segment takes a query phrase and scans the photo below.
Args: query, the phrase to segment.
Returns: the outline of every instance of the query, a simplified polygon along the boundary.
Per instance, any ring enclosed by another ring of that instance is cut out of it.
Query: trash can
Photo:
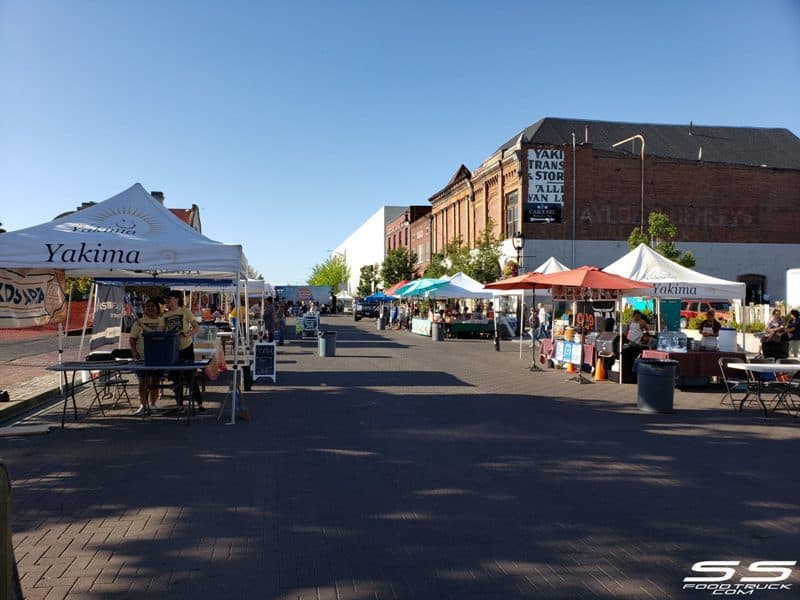
[[[386,321],[384,317],[379,317],[377,320],[377,329],[383,331],[381,330],[385,330],[386,326]]]
[[[444,328],[444,323],[434,322],[432,325],[431,333],[432,341],[442,341],[445,339]]]
[[[335,356],[336,342],[336,331],[325,331],[319,333],[318,340],[318,351],[320,357],[331,357]]]
[[[638,380],[637,387],[637,404],[639,409],[646,412],[667,413],[673,412],[674,385],[678,367],[678,362],[674,360],[643,358],[639,357],[634,363],[633,370],[637,375]]]

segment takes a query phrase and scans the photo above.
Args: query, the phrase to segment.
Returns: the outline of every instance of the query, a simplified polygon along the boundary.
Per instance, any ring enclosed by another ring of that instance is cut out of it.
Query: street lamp
[[[518,264],[517,275],[521,274],[523,270],[522,266],[521,257],[524,248],[525,236],[521,231],[517,231],[512,237],[512,245],[517,253],[517,266]],[[522,304],[523,304],[521,296],[517,309],[517,324],[518,332],[521,338],[524,327],[522,322],[525,316],[523,310]]]
[[[645,139],[643,135],[638,134],[612,144],[613,148],[630,141],[637,139],[641,141],[641,149],[640,153],[641,163],[641,172],[640,209],[640,233],[644,233],[644,167],[645,145]]]
[[[512,236],[512,247],[517,251],[517,256],[518,274],[522,272],[521,254],[524,248],[525,238],[524,234],[520,230]]]

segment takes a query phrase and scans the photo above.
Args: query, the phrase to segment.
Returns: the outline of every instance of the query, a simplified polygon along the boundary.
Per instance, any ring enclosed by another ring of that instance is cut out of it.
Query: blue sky
[[[160,0],[116,1],[0,0],[0,221],[8,231],[38,224],[85,201],[102,201],[137,182],[165,193],[167,207],[200,206],[204,233],[213,239],[243,244],[250,263],[274,284],[302,283],[329,252],[382,205],[426,204],[462,163],[473,169],[510,137],[544,116],[656,123],[781,127],[800,135],[800,0],[624,2],[451,1],[227,2]]]

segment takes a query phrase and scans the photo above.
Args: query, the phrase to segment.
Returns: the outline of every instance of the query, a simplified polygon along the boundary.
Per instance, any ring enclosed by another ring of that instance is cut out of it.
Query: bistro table
[[[60,363],[46,367],[46,370],[62,373],[63,379],[63,395],[62,430],[65,425],[65,417],[69,400],[72,399],[75,420],[78,421],[77,405],[75,395],[76,384],[75,383],[76,373],[83,371],[117,372],[122,371],[194,371],[205,368],[210,361],[206,360],[183,362],[167,365],[147,365],[142,361],[116,360],[114,361],[74,361]],[[179,406],[183,403],[183,385],[176,385],[176,401]],[[186,412],[188,426],[194,407],[194,400],[190,393],[189,400],[189,406]],[[180,410],[176,416],[180,421]]]
[[[769,410],[762,396],[766,382],[757,374],[770,374],[775,375],[780,373],[795,376],[800,370],[800,364],[782,363],[754,363],[742,362],[740,363],[730,363],[726,366],[732,369],[743,370],[751,374],[757,375],[754,378],[756,386],[756,396],[764,411],[765,417],[769,417]],[[777,392],[774,398],[775,402],[772,412],[776,410],[778,406],[782,404],[791,415],[792,407],[786,397],[790,392],[790,382],[771,381],[770,384],[777,387]],[[740,412],[742,411],[746,396],[740,403]]]

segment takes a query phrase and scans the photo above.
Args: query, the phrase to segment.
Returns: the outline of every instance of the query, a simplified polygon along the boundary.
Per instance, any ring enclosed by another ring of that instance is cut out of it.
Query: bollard
[[[0,525],[2,529],[4,540],[0,554],[0,597],[15,600],[22,600],[23,597],[19,580],[19,576],[13,550],[11,520],[11,481],[5,464],[0,461],[0,493],[3,497],[0,501]]]

